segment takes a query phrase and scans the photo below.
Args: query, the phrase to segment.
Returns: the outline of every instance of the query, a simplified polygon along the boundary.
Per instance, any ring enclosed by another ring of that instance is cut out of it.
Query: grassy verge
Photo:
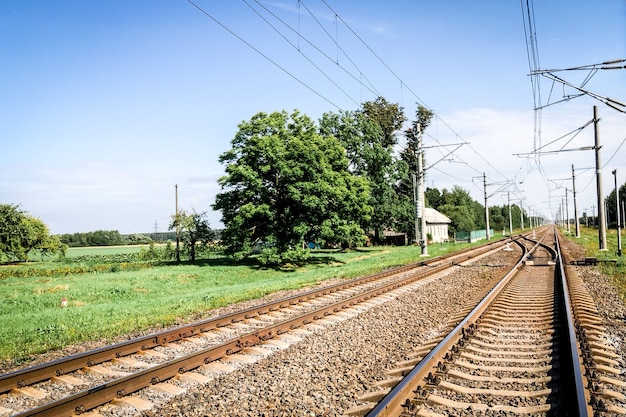
[[[570,234],[564,233],[569,239],[582,245],[585,250],[585,256],[590,257],[596,257],[600,260],[617,261],[615,262],[601,262],[599,267],[604,275],[611,277],[612,282],[615,286],[622,300],[626,302],[626,252],[624,252],[624,242],[625,240],[624,231],[622,231],[622,257],[616,256],[617,248],[617,231],[613,229],[607,231],[607,251],[599,251],[598,229],[582,227],[580,229],[580,238],[576,238],[572,228]]]
[[[39,268],[41,272],[27,277],[7,276],[0,281],[0,360],[23,361],[35,354],[89,340],[111,340],[121,335],[139,332],[145,329],[190,321],[209,310],[246,300],[257,298],[281,290],[308,287],[332,278],[350,278],[370,274],[386,268],[414,262],[420,259],[420,249],[414,246],[402,247],[377,247],[345,252],[316,252],[306,266],[293,270],[280,271],[260,268],[256,264],[246,263],[233,264],[224,259],[205,260],[194,265],[188,264],[149,267],[132,270],[111,268],[82,273],[66,273],[68,268],[53,262],[39,262],[21,266],[10,266],[2,268]],[[461,249],[468,244],[450,244],[429,246],[429,255],[434,256]],[[61,307],[62,298],[67,299],[67,307]]]

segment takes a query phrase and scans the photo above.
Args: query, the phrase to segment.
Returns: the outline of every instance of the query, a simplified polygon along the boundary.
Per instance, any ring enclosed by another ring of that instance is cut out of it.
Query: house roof
[[[426,207],[424,210],[424,216],[427,223],[434,224],[448,224],[452,223],[451,219],[434,209]]]

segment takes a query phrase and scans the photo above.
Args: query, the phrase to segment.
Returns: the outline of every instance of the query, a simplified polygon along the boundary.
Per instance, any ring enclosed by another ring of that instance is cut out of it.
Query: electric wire
[[[294,28],[274,14],[257,0],[255,2],[291,31],[297,34],[297,45],[292,42],[257,9],[245,0],[245,4],[253,10],[258,16],[295,49],[300,53],[337,88],[353,102],[358,103],[308,57],[302,52],[300,42],[305,42],[327,59],[334,63],[359,84],[373,94],[380,95],[372,83],[358,67],[344,48],[339,44],[339,22],[341,22],[390,73],[400,81],[401,91],[405,88],[426,108],[433,112],[434,120],[441,123],[452,133],[468,145],[469,149],[497,174],[506,178],[497,168],[468,142],[464,140],[452,127],[428,106],[356,32],[325,0],[320,0],[334,14],[335,33],[334,37],[326,30],[320,21],[306,4],[302,0],[298,0],[298,29]],[[334,59],[325,53],[312,42],[300,34],[300,10],[302,6],[322,29],[326,35],[335,45],[337,53]],[[532,0],[521,0],[522,5],[528,62],[531,73],[539,69],[539,57],[535,27],[534,8]],[[341,107],[337,105],[303,81],[298,78],[224,25],[191,0],[187,1],[249,47],[318,96],[341,111]],[[541,146],[541,102],[540,76],[531,74],[531,84],[533,88],[533,99],[535,104],[534,119],[535,131],[534,150],[537,151],[554,142]],[[359,73],[358,78],[354,75],[340,63],[340,52],[354,67]],[[536,158],[535,164],[546,183],[547,176],[539,157],[540,152],[535,152]],[[465,162],[458,153],[457,149],[447,152],[476,172],[481,173],[473,165]],[[447,172],[431,167],[436,171],[458,180]],[[441,144],[437,138],[425,132],[426,136]],[[626,141],[625,137],[617,151],[609,160],[610,162]],[[573,136],[561,149],[565,147],[577,135]],[[590,74],[583,85],[594,75]],[[518,173],[515,178],[524,177]],[[533,167],[528,166],[528,174]],[[566,134],[557,140],[567,136]]]
[[[541,145],[542,105],[540,81],[540,77],[536,72],[540,67],[538,46],[535,25],[534,4],[532,0],[521,0],[522,15],[525,37],[527,40],[526,45],[528,62],[530,73],[530,79],[532,88],[534,109],[534,147],[537,148],[537,144]]]
[[[274,13],[266,6],[257,0],[254,0],[257,4],[273,17],[281,23],[298,37],[298,41],[302,40],[305,42],[328,60],[334,63],[350,77],[360,85],[365,88],[373,94],[379,96],[380,94],[369,81],[365,78],[369,85],[364,84],[361,70],[349,59],[359,73],[359,77],[358,78],[342,65],[340,64],[308,39],[302,35],[299,28],[296,30],[290,25]],[[306,5],[299,1],[298,6],[299,8],[301,3],[306,9]],[[300,52],[299,42],[296,48]],[[276,31],[280,33],[277,29],[272,26]],[[292,43],[288,41],[291,45],[295,47]],[[301,19],[299,15],[297,19]],[[300,25],[299,20],[298,21],[298,25]],[[281,34],[285,39],[285,37]]]
[[[370,52],[373,56],[377,58],[382,65],[396,78],[400,81],[402,80],[387,64],[350,26],[325,0],[321,0],[324,5],[340,20],[345,26]],[[426,107],[427,107],[421,98],[415,94],[407,85],[407,88],[418,100],[421,103]]]
[[[603,168],[605,168],[613,159],[617,154],[626,141],[626,137],[625,137],[617,148],[613,154],[607,161],[604,165]]]
[[[323,70],[317,65],[305,54],[302,51],[297,45],[295,45],[285,36],[273,25],[253,7],[245,0],[242,1],[252,10],[279,35],[291,46],[295,49],[316,69],[330,82],[340,91],[354,103],[354,104],[359,105],[359,103],[355,100],[341,87]]]
[[[201,12],[243,43],[278,68],[293,79],[334,107],[340,110],[342,108],[332,101],[300,79],[255,47],[222,23],[217,19],[191,0],[186,0],[192,5]]]
[[[359,67],[356,64],[338,43],[338,36],[337,34],[337,39],[333,38],[319,20],[306,5],[302,0],[299,0],[299,3],[306,9],[309,14],[315,21],[322,30],[335,45],[338,51],[341,51],[342,53],[354,67],[361,75],[363,73]],[[365,79],[372,88],[372,89],[376,90],[370,80],[366,76]],[[343,21],[335,12],[335,21],[340,18]],[[336,64],[339,65],[338,52],[337,53],[337,59]],[[338,24],[336,27],[337,33],[338,33]],[[380,93],[376,92],[379,97]]]

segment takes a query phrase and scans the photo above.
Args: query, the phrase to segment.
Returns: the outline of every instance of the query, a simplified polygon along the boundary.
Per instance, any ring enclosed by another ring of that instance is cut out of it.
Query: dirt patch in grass
[[[37,294],[49,293],[53,293],[61,291],[66,291],[69,289],[69,285],[56,285],[56,286],[49,288],[44,289],[42,288],[38,288],[33,291]]]
[[[370,258],[374,256],[378,256],[382,254],[386,254],[391,252],[388,250],[384,250],[382,251],[363,255],[353,258],[344,260],[340,262],[333,262],[328,265],[333,266],[339,266],[354,262],[359,261]]]

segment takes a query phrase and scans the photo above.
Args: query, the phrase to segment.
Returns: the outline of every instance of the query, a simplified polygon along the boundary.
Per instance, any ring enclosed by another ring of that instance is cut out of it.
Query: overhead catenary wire
[[[561,148],[555,151],[550,151],[550,153],[554,153],[567,150],[563,149],[579,134],[587,127],[594,122],[593,118],[582,126],[575,129],[543,145],[539,148],[537,148],[530,152],[525,154],[519,153],[514,155],[520,156],[525,155],[539,155],[547,152],[540,152],[545,148],[571,135],[573,136],[564,144]]]
[[[359,78],[364,78],[372,88],[368,88],[365,84],[360,83],[378,96],[380,96],[373,85],[356,64],[345,49],[341,47],[338,41],[338,34],[334,38],[306,4],[303,0],[298,0],[298,11],[303,8],[308,12],[311,17],[336,47],[359,72]],[[326,1],[321,0],[332,13],[334,17],[335,25],[337,25],[337,21],[341,21],[348,29],[385,67],[395,77],[400,81],[401,91],[403,86],[406,86],[407,90],[411,92],[421,104],[428,108],[425,102],[413,91],[404,82],[384,61],[347,23]],[[258,0],[254,0],[257,4],[297,35],[299,39],[303,39],[330,60],[330,56],[323,52],[307,39],[263,5]],[[446,122],[433,112],[435,118],[440,121],[457,137],[462,139],[460,135],[449,126]],[[498,170],[485,158],[472,147],[472,151],[476,153],[486,164],[496,171]],[[338,54],[335,63],[343,68],[339,63]],[[276,28],[263,18],[266,23],[276,30]],[[427,135],[437,142],[441,144],[435,137]],[[505,178],[503,174],[499,172],[497,173]],[[294,48],[298,47],[290,43]],[[338,33],[338,29],[336,26],[336,32]],[[469,144],[464,139],[465,144]],[[480,172],[476,168],[475,172]],[[472,165],[466,164],[470,167]]]
[[[254,0],[259,6],[282,24],[297,36],[298,42],[297,47],[287,40],[285,36],[281,34],[279,30],[272,26],[279,34],[300,52],[301,52],[299,41],[301,40],[305,42],[328,60],[332,62],[346,74],[373,94],[380,95],[369,80],[363,76],[362,72],[354,62],[348,59],[359,73],[359,78],[353,74],[336,60],[331,57],[325,52],[308,39],[302,35],[299,27],[295,29],[269,9],[269,8],[257,0]],[[258,11],[251,7],[246,0],[243,1],[252,9],[269,25],[271,25]],[[301,5],[306,8],[306,5],[299,1],[298,4],[298,8]],[[300,15],[298,15],[298,26],[300,26]],[[367,80],[367,84],[363,83],[363,79]],[[342,49],[342,53],[346,53]]]
[[[523,24],[526,41],[527,56],[530,74],[530,80],[532,88],[534,109],[534,148],[541,147],[542,104],[540,82],[540,76],[535,73],[540,67],[538,45],[535,24],[534,4],[532,0],[520,0],[521,4]]]
[[[340,91],[354,103],[359,106],[359,103],[355,100],[340,86],[323,70],[316,64],[300,49],[298,45],[295,45],[286,37],[273,25],[263,16],[255,9],[245,0],[242,1],[252,10],[290,45],[295,49],[316,69],[330,82]]]
[[[335,45],[337,50],[337,57],[336,64],[339,65],[339,56],[338,52],[341,51],[341,52],[360,74],[364,74],[361,70],[340,45],[338,41],[338,29],[337,20],[341,18],[335,13],[335,22],[337,35],[335,39],[332,37],[318,19],[311,11],[302,0],[299,0],[299,2],[307,11],[311,17],[315,20],[318,25],[328,37]],[[372,83],[368,78],[364,76],[364,77],[367,82],[372,88],[374,90],[376,90]],[[380,93],[376,92],[376,95],[380,96]]]
[[[341,107],[313,88],[290,72],[268,56],[262,52],[222,23],[208,12],[191,0],[186,0],[192,5],[201,12],[243,43],[282,71],[290,77],[321,98],[337,109],[341,110]]]
[[[613,154],[607,161],[604,165],[603,168],[606,168],[607,166],[613,159],[617,154],[626,141],[626,137],[624,137],[619,145]]]

